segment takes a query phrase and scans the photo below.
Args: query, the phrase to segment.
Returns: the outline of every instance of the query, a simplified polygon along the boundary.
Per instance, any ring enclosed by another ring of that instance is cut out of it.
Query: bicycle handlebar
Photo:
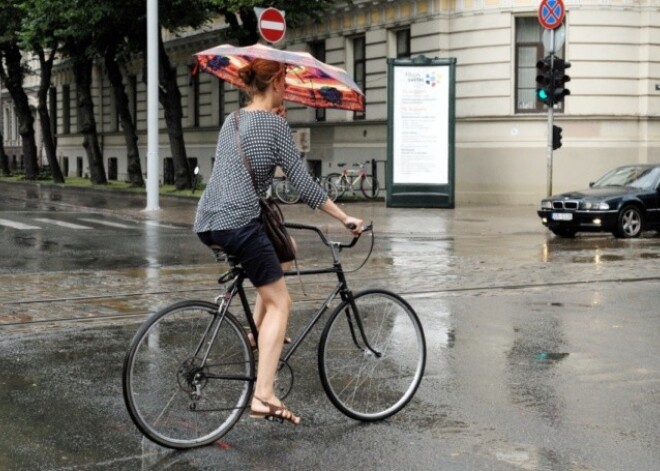
[[[285,227],[293,229],[310,230],[316,232],[319,236],[321,240],[326,246],[335,245],[341,248],[350,248],[354,246],[360,238],[361,234],[353,237],[352,241],[349,243],[341,243],[329,241],[323,233],[318,227],[314,226],[296,223],[285,222]],[[363,226],[362,233],[372,231],[373,229],[373,224],[372,222],[367,225]],[[348,224],[347,228],[351,230],[355,229],[355,224]]]

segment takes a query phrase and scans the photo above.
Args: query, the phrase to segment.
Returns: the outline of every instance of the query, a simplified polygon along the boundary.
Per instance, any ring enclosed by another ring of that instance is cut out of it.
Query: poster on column
[[[450,67],[442,65],[429,65],[413,67],[394,67],[393,122],[392,162],[393,166],[392,183],[397,184],[420,184],[443,185],[449,183],[449,137]]]

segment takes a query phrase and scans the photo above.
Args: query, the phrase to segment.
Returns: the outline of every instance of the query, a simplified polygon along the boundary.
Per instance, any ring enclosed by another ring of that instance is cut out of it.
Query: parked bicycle
[[[157,312],[148,318],[135,334],[125,358],[123,370],[123,394],[131,418],[142,433],[152,441],[167,447],[184,449],[210,444],[224,435],[234,426],[250,403],[255,382],[255,357],[244,327],[230,311],[230,307],[243,310],[249,331],[256,339],[258,334],[243,285],[246,275],[241,266],[229,257],[230,269],[218,279],[226,288],[213,302],[193,300],[178,302]],[[340,251],[355,246],[358,236],[349,243],[331,241],[316,227],[298,224],[286,224],[290,229],[310,231],[329,249],[333,265],[327,268],[300,270],[300,275],[336,274],[338,282],[315,313],[283,352],[277,379],[277,392],[284,398],[293,386],[293,371],[288,361],[339,295],[341,301],[327,319],[318,346],[318,367],[322,385],[331,402],[347,416],[360,421],[378,421],[396,414],[412,399],[423,377],[426,358],[425,337],[422,326],[413,308],[398,295],[384,289],[372,289],[355,293],[349,289],[339,257]],[[370,226],[363,231],[371,237],[371,247],[360,268],[366,263],[373,247],[373,233]],[[240,302],[239,306],[231,306],[237,296]]]
[[[378,196],[380,189],[379,183],[375,176],[368,174],[364,163],[352,165],[360,168],[356,169],[343,168],[342,173],[332,173],[327,176],[326,180],[334,183],[337,188],[339,199],[348,191],[352,191],[353,196],[358,188],[367,199],[374,199]],[[345,167],[345,163],[341,163],[337,166]]]
[[[295,204],[301,199],[298,191],[288,178],[284,177],[275,183],[274,190],[276,197],[282,202],[286,204]],[[337,188],[333,182],[327,180],[312,176],[313,180],[325,191],[331,201],[336,201],[338,194]]]

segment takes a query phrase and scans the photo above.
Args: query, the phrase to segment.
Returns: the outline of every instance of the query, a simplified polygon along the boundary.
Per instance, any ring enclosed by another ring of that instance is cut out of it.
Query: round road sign
[[[565,8],[562,0],[542,0],[542,1],[539,7],[538,16],[539,21],[542,26],[547,29],[553,29],[557,28],[562,24],[565,14]]]
[[[262,37],[269,43],[276,43],[282,40],[284,37],[286,29],[286,23],[283,12],[274,8],[268,8],[263,11],[259,17],[258,24],[259,31]]]

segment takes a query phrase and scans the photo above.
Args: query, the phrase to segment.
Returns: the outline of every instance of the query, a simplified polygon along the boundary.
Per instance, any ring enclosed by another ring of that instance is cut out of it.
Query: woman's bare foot
[[[269,400],[265,400],[254,396],[251,404],[250,417],[253,418],[264,418],[268,420],[282,422],[285,420],[294,425],[299,425],[301,422],[301,418],[297,416],[281,401],[275,397]]]

